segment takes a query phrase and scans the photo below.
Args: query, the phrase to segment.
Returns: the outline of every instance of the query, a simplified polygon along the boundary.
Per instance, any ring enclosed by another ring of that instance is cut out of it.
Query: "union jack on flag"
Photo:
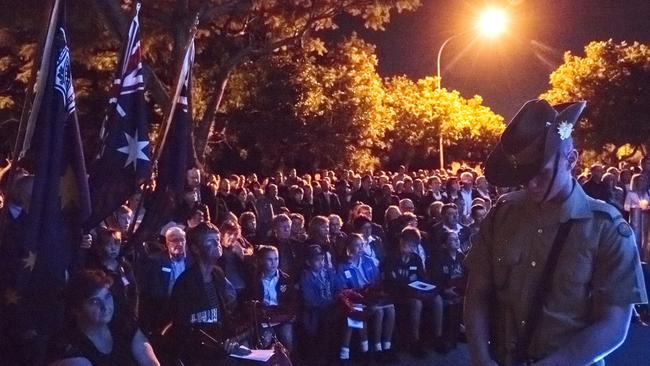
[[[87,229],[94,227],[126,201],[151,174],[150,145],[148,134],[148,113],[144,97],[144,81],[140,42],[139,10],[141,6],[138,1],[127,35],[111,92],[108,109],[100,133],[102,144],[101,150],[91,170],[90,185],[93,212],[86,224]]]

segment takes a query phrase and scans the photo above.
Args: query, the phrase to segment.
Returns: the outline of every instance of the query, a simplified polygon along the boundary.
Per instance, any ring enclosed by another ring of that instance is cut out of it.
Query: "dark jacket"
[[[328,216],[334,213],[338,214],[341,209],[341,204],[339,198],[337,194],[332,192],[323,192],[314,196],[313,204],[314,208],[313,214],[316,215]]]
[[[290,275],[278,269],[279,278],[276,286],[276,290],[278,299],[278,306],[290,310],[295,310],[298,298],[294,282]],[[262,274],[260,271],[255,278],[254,286],[251,286],[250,299],[262,302],[264,298],[264,290],[262,282]]]
[[[164,312],[160,309],[166,309],[169,305],[170,296],[169,291],[170,280],[172,269],[171,260],[167,252],[159,252],[149,257],[140,286],[140,309],[139,314],[143,328],[147,331],[154,331],[162,329],[170,319],[164,319]],[[193,262],[190,256],[186,256],[185,261],[185,272],[189,269]]]
[[[170,318],[173,322],[172,333],[173,344],[176,348],[175,353],[195,358],[203,356],[197,354],[196,349],[201,347],[197,340],[200,336],[196,329],[201,329],[208,333],[219,342],[236,335],[240,322],[235,318],[236,292],[219,267],[213,265],[212,274],[212,281],[217,293],[217,302],[215,306],[211,306],[199,264],[194,264],[183,272],[174,285],[170,301]],[[216,347],[216,353],[225,358],[225,352],[220,347]]]
[[[401,256],[398,252],[396,255],[393,255],[388,258],[384,267],[384,275],[386,287],[390,294],[396,297],[398,297],[408,293],[408,284],[415,281],[427,282],[427,276],[422,261],[418,255],[413,253],[409,256],[409,260],[405,263],[401,260]]]
[[[334,299],[335,283],[334,283],[336,275],[333,270],[323,269],[322,282],[313,271],[309,269],[304,269],[301,275],[300,285],[303,302],[306,308],[323,308],[333,304]]]

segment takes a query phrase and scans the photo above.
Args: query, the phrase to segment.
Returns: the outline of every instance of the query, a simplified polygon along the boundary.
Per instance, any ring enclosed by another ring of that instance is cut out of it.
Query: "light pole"
[[[505,31],[506,25],[508,20],[506,14],[503,10],[491,8],[483,12],[475,28],[479,30],[479,33],[489,38],[493,38],[499,35]],[[443,42],[438,51],[437,58],[437,90],[441,90],[442,86],[441,61],[442,53],[445,47],[451,40],[467,33],[469,31],[465,31],[453,35],[449,37]],[[441,122],[439,136],[439,152],[440,166],[441,172],[444,168],[444,148],[442,128],[442,124]]]

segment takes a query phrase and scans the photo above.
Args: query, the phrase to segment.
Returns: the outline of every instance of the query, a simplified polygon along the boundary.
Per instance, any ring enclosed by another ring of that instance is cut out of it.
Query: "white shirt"
[[[185,258],[178,260],[171,259],[171,271],[170,275],[168,293],[171,294],[174,285],[179,276],[184,272],[186,267],[185,264]]]
[[[472,197],[472,191],[467,191],[463,189],[459,192],[463,199],[463,202],[462,215],[466,217],[469,217],[471,213]]]
[[[264,305],[271,306],[278,306],[278,298],[276,288],[277,284],[279,280],[279,272],[277,269],[274,274],[269,277],[265,276],[262,277],[262,281],[263,289],[264,293],[263,298]]]

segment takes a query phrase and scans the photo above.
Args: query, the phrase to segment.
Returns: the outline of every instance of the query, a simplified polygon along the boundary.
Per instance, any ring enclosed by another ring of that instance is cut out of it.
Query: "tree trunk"
[[[200,123],[195,128],[194,140],[197,156],[200,162],[204,162],[209,138],[214,125],[216,115],[224,96],[231,70],[225,70],[225,72],[219,75],[216,80],[216,88],[210,98],[207,106]]]

